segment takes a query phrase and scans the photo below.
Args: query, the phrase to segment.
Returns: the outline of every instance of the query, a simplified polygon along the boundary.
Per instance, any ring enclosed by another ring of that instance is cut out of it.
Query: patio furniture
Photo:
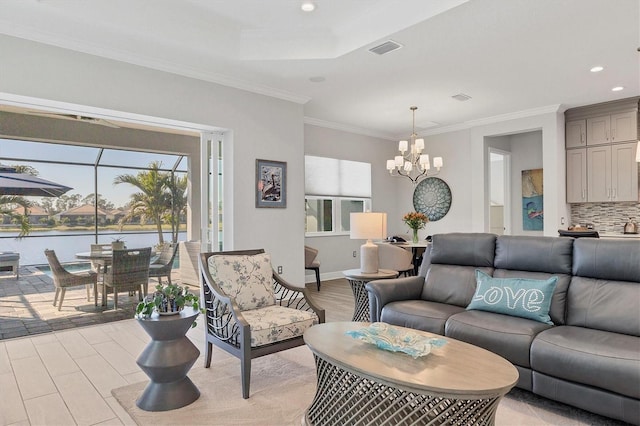
[[[171,274],[174,261],[178,248],[178,244],[171,244],[165,246],[156,260],[150,264],[149,277],[154,277],[158,279],[158,283],[161,284],[161,279],[166,276],[169,284],[171,284]]]
[[[16,275],[16,279],[19,279],[19,262],[20,254],[15,252],[0,252],[0,268],[11,268],[12,272]]]
[[[320,262],[316,258],[318,254],[318,250],[309,246],[305,246],[305,270],[313,270],[315,273],[317,288],[318,291],[320,291],[321,283],[319,273]]]
[[[120,250],[114,250],[112,256],[112,264],[110,269],[104,275],[102,286],[102,305],[106,307],[106,297],[108,292],[113,292],[114,298],[114,309],[117,309],[118,297],[118,292],[129,292],[138,291],[138,300],[142,300],[143,296],[147,294],[149,274],[149,268],[151,252],[151,247]]]
[[[111,244],[90,244],[90,252],[89,259],[90,259],[92,268],[99,274],[106,272],[107,267],[111,262],[112,247]]]
[[[55,306],[60,295],[58,310],[61,310],[66,291],[66,288],[85,285],[87,292],[87,300],[90,301],[90,286],[93,285],[94,297],[94,306],[97,306],[97,275],[93,270],[85,273],[72,273],[67,271],[60,263],[54,250],[46,249],[45,254],[52,273],[54,285],[56,290],[53,302],[53,306]]]
[[[308,290],[303,287],[296,287],[283,280],[272,268],[269,255],[261,249],[224,252],[209,252],[200,254],[200,268],[203,284],[203,299],[201,305],[205,310],[206,330],[206,344],[205,367],[210,368],[213,344],[241,360],[242,393],[244,400],[249,397],[251,365],[251,359],[303,345],[303,334],[306,329],[325,320],[325,312],[316,306],[308,296]]]

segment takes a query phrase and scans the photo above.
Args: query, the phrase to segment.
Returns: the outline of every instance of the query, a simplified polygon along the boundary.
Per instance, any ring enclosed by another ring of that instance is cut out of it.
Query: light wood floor
[[[150,339],[136,321],[130,319],[0,341],[0,425],[134,425],[135,423],[111,395],[111,390],[125,385],[149,380],[136,364],[137,358]],[[509,419],[499,419],[497,425],[614,425],[619,423],[544,399],[523,391],[514,390],[509,401]],[[315,288],[315,284],[307,286],[315,299],[326,311],[327,321],[349,321],[353,313],[353,297],[348,282],[342,279],[323,282],[320,293]],[[204,347],[204,322],[199,318],[197,327],[189,330],[187,335],[199,349]],[[204,362],[202,349],[201,356],[197,363]],[[256,425],[262,425],[261,419],[256,419]]]

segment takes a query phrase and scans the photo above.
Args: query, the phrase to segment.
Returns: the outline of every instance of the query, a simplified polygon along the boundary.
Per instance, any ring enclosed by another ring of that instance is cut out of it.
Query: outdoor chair
[[[59,296],[58,310],[61,310],[67,287],[73,287],[85,285],[87,293],[87,300],[91,301],[90,290],[90,286],[93,286],[94,298],[94,306],[97,306],[97,274],[93,271],[89,271],[85,273],[72,273],[66,270],[60,263],[54,250],[46,249],[45,254],[52,273],[54,285],[56,290],[53,303],[55,307]]]
[[[150,264],[149,277],[154,277],[158,279],[158,283],[161,284],[162,277],[166,276],[169,284],[171,284],[171,274],[175,257],[178,249],[178,244],[171,244],[169,245],[165,245],[157,259]]]
[[[114,309],[117,309],[119,292],[138,292],[138,298],[140,302],[147,293],[148,288],[149,270],[151,251],[151,247],[143,248],[120,250],[114,250],[112,264],[108,271],[104,275],[102,286],[102,305],[106,307],[106,301],[107,293],[113,293],[114,297]]]
[[[202,306],[205,310],[206,336],[205,367],[210,368],[213,344],[241,360],[242,394],[244,399],[249,398],[251,366],[251,359],[303,345],[303,332],[311,326],[325,321],[325,311],[314,304],[305,287],[296,287],[288,283],[274,271],[271,265],[270,256],[261,249],[254,250],[201,253],[199,266],[202,279]]]
[[[318,250],[309,246],[305,245],[304,250],[305,248],[305,270],[314,270],[315,274],[317,289],[319,292],[321,285],[319,267],[320,267],[320,263],[316,258],[318,254]]]

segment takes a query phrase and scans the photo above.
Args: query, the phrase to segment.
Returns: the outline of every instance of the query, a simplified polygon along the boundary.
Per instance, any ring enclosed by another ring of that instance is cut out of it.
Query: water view
[[[96,243],[94,235],[87,235],[86,231],[76,233],[81,235],[73,235],[74,231],[38,231],[30,233],[28,237],[20,239],[16,238],[19,233],[0,233],[0,251],[11,251],[20,253],[20,265],[31,265],[48,264],[44,255],[44,249],[54,249],[61,262],[70,262],[79,261],[75,254],[81,252],[90,252],[90,244]],[[105,244],[110,243],[117,237],[122,237],[127,248],[153,247],[158,244],[158,233],[152,232],[140,234],[123,232],[113,235],[98,235],[98,243]],[[178,241],[186,241],[186,232],[178,232]],[[171,232],[163,232],[165,242],[171,242]]]

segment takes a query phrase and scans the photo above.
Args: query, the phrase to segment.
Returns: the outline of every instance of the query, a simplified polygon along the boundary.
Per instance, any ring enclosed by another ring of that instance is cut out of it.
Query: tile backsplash
[[[630,217],[634,219],[635,222],[640,223],[640,202],[619,202],[617,203],[585,203],[571,204],[571,216],[570,225],[579,225],[593,224],[595,229],[602,233],[623,233],[624,223],[628,222]]]

